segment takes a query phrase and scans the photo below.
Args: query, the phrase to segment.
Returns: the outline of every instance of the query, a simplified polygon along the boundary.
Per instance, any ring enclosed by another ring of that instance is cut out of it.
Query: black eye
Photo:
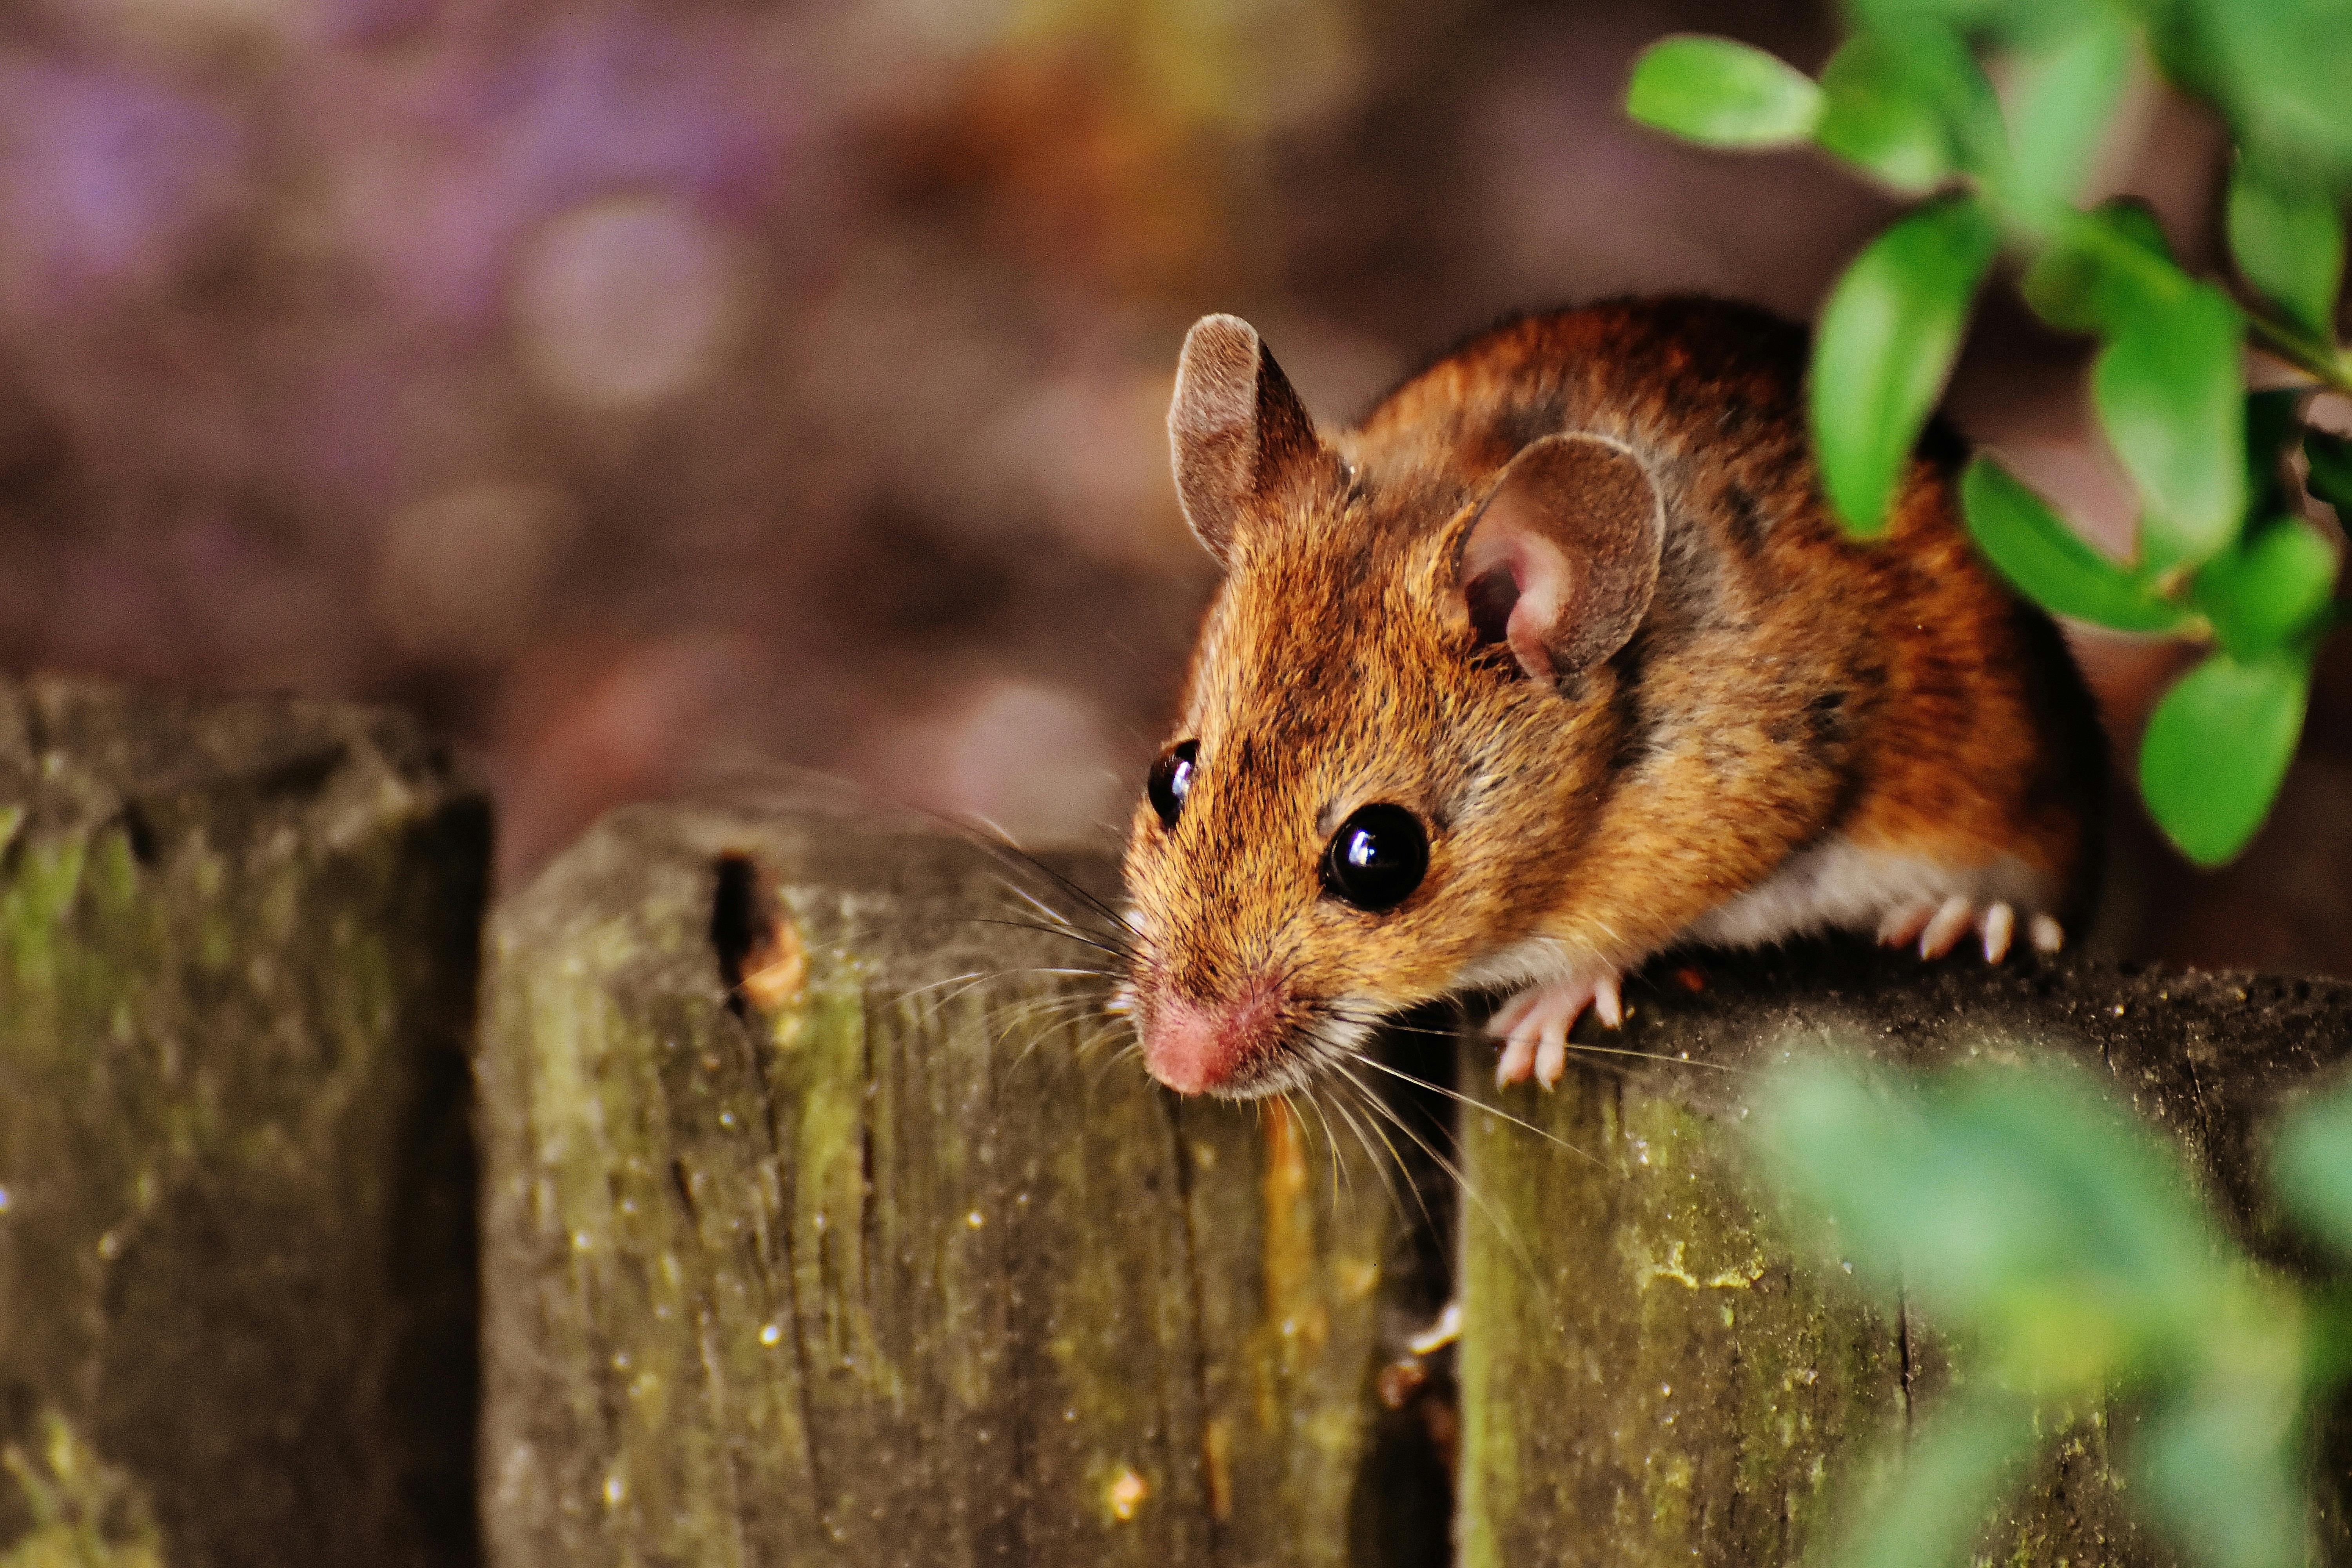
[[[1147,795],[1151,805],[1164,826],[1173,827],[1191,786],[1198,748],[1198,741],[1187,740],[1171,746],[1154,762],[1147,779]]]
[[[1331,895],[1365,911],[1382,911],[1402,903],[1421,882],[1428,868],[1429,849],[1425,829],[1411,811],[1392,804],[1374,804],[1360,807],[1345,820],[1328,845],[1322,863],[1322,884]]]

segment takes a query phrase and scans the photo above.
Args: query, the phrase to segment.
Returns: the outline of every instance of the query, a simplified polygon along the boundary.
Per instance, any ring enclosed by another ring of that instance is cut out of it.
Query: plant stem
[[[2279,324],[2253,310],[2245,310],[2252,337],[2261,340],[2261,346],[2278,358],[2310,375],[2329,388],[2352,395],[2352,365],[2342,352],[2315,342],[2303,333]]]

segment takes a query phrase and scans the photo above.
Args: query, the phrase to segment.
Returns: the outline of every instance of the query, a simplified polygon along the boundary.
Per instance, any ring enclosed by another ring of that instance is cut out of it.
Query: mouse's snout
[[[1279,1050],[1285,1026],[1285,1001],[1275,985],[1262,983],[1234,997],[1204,1001],[1167,992],[1147,1000],[1142,1013],[1142,1041],[1147,1068],[1157,1080],[1181,1093],[1234,1093],[1244,1089]]]

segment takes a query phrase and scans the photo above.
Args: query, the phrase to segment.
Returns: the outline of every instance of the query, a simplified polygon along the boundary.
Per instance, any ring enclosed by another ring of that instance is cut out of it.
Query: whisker
[[[1598,1166],[1605,1164],[1599,1157],[1525,1120],[1486,1101],[1360,1053],[1355,1058],[1357,1062],[1424,1089],[1436,1093],[1466,1108],[1494,1116],[1536,1135]]]
[[[1010,858],[1046,878],[1059,889],[1117,926],[1124,927],[1125,921],[1118,910],[1072,879],[1044,862],[1006,837],[996,841],[979,839],[975,839],[1001,858]]]
[[[1570,1039],[1565,1043],[1569,1051],[1598,1056],[1617,1056],[1737,1075],[1752,1075],[1757,1068],[1629,1047],[1588,1044]],[[1460,1037],[1456,1030],[1428,1026],[1416,1026],[1395,1020],[1392,1016],[1349,1010],[1343,1006],[1334,1006],[1333,1015],[1343,1021],[1395,1034],[1441,1038]]]
[[[1377,1118],[1371,1118],[1371,1132],[1378,1136],[1389,1158],[1383,1163],[1379,1151],[1373,1149],[1362,1123],[1342,1100],[1335,1099],[1334,1107],[1351,1127],[1382,1182],[1394,1213],[1402,1219],[1405,1218],[1404,1205],[1397,1192],[1396,1181],[1403,1178],[1425,1225],[1434,1232],[1440,1226],[1418,1184],[1412,1183],[1402,1156]],[[1365,1087],[1344,1076],[1337,1080],[1339,1086],[1363,1095]],[[1392,1164],[1396,1174],[1390,1173]]]
[[[1737,1075],[1751,1075],[1755,1069],[1734,1064],[1722,1063],[1626,1047],[1614,1047],[1568,1041],[1567,1047],[1570,1052],[1631,1058],[1675,1066],[1702,1068]]]
[[[1336,1206],[1345,1194],[1352,1194],[1352,1180],[1345,1171],[1341,1149],[1339,1143],[1323,1100],[1310,1084],[1302,1089],[1302,1092],[1322,1125],[1330,1157],[1333,1203]]]
[[[1079,933],[1076,930],[1034,921],[986,917],[971,917],[966,923],[993,925],[1030,931],[1058,937],[1093,948],[1114,958],[1125,961],[1130,960],[1134,954],[1127,949]]]
[[[1004,889],[1059,931],[1073,936],[1096,940],[1116,947],[1131,956],[1133,945],[1124,923],[1114,921],[1106,929],[1090,932],[1081,928],[1065,912],[1053,907],[1008,879],[999,878]]]
[[[1332,1069],[1355,1085],[1365,1105],[1373,1108],[1439,1167],[1460,1193],[1480,1211],[1525,1268],[1533,1273],[1533,1258],[1504,1216],[1469,1180],[1458,1163],[1436,1149],[1380,1097],[1374,1094],[1345,1064],[1335,1064]],[[1412,1077],[1360,1054],[1355,1061],[1381,1068],[1412,1082]]]
[[[912,1002],[924,997],[926,994],[950,985],[962,985],[984,981],[998,972],[975,970],[903,988],[898,992],[896,999],[902,1002]]]

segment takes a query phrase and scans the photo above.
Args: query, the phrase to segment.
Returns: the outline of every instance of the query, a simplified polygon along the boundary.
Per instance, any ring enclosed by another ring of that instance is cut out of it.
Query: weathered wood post
[[[1335,1190],[1324,1153],[1285,1110],[1178,1103],[1111,1053],[1095,950],[1045,931],[1010,881],[1083,914],[1073,896],[966,839],[791,790],[713,804],[628,808],[608,818],[495,919],[489,1019],[481,1051],[486,1157],[487,1419],[482,1468],[488,1535],[501,1568],[631,1563],[1282,1565],[1432,1562],[1444,1542],[1443,1496],[1416,1499],[1371,1393],[1389,1341],[1443,1291],[1414,1274],[1402,1209],[1368,1172]]]
[[[1765,959],[1705,960],[1705,990],[1692,994],[1665,969],[1636,991],[1624,1031],[1580,1036],[1626,1056],[1582,1057],[1556,1092],[1479,1090],[1495,1110],[1467,1113],[1465,1166],[1483,1201],[1464,1210],[1462,1562],[1465,1568],[1789,1563],[1821,1534],[1835,1477],[1935,1392],[1945,1373],[1935,1343],[1916,1323],[1883,1321],[1804,1266],[1751,1173],[1738,1132],[1749,1073],[1792,1047],[1834,1041],[1878,1058],[1919,1064],[2046,1045],[2102,1063],[2126,1100],[2177,1135],[2256,1247],[2293,1253],[2258,1197],[2256,1130],[2283,1092],[2343,1059],[2352,1040],[2352,984],[2015,963],[1993,970],[1960,959],[1924,969],[1899,957],[1811,949]],[[1984,1546],[1993,1561],[2021,1565],[2157,1563],[2173,1561],[2127,1514],[2109,1451],[2130,1413],[2101,1409],[2076,1425]],[[2330,1561],[2350,1561],[2343,1496],[2329,1492],[2317,1522]],[[1492,1050],[1467,1052],[1470,1082],[1486,1081]],[[2347,1484],[2339,1455],[2326,1468],[2331,1488]]]
[[[12,1563],[465,1565],[478,1557],[471,1479],[476,1376],[473,1156],[467,1126],[467,1062],[488,851],[488,815],[396,716],[289,700],[194,700],[47,680],[0,684],[0,1550]]]

